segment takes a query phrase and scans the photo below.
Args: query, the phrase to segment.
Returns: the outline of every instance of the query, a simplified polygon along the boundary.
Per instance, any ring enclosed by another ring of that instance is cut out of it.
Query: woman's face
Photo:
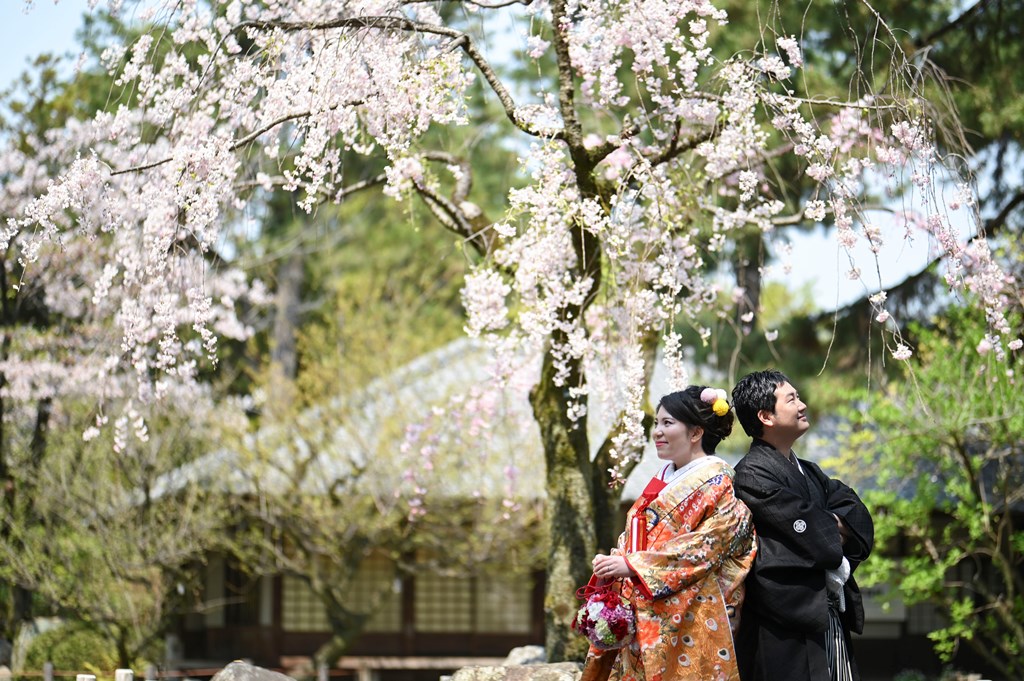
[[[652,433],[659,459],[673,462],[677,468],[687,464],[697,455],[703,453],[700,443],[702,432],[700,427],[692,428],[674,418],[661,406],[657,413]]]

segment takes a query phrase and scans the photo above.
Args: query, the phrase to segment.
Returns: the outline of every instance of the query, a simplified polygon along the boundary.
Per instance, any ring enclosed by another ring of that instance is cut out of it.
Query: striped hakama
[[[830,681],[852,681],[854,680],[842,625],[839,617],[838,600],[834,595],[829,594],[828,611],[828,619],[825,644],[826,659],[830,676]]]

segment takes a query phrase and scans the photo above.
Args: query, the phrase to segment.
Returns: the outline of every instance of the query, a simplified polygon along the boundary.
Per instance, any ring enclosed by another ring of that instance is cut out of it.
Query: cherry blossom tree
[[[1,214],[8,220],[3,239],[2,299],[3,331],[0,344],[0,422],[24,405],[51,405],[59,401],[87,400],[94,405],[94,423],[82,433],[88,441],[109,425],[115,433],[114,450],[121,451],[129,439],[146,442],[145,411],[160,401],[187,409],[190,400],[211,394],[202,374],[216,364],[218,339],[243,340],[253,334],[243,312],[267,301],[262,285],[225,261],[212,246],[194,241],[185,228],[184,209],[179,213],[173,202],[149,203],[146,196],[121,194],[121,207],[137,209],[115,218],[107,192],[136,191],[122,182],[116,191],[100,174],[79,173],[54,181],[69,167],[80,169],[100,161],[95,143],[103,137],[104,115],[83,100],[92,86],[109,87],[109,78],[84,76],[72,84],[59,80],[55,64],[43,62],[37,74],[28,73],[4,104],[12,113],[5,117],[0,145]],[[59,105],[61,98],[84,97],[70,110]],[[0,436],[0,454],[10,451],[11,442]],[[168,218],[155,233],[143,225]],[[96,148],[91,159],[82,159],[82,149]],[[46,424],[36,419],[45,436]],[[180,231],[168,226],[180,223]]]
[[[189,329],[164,347],[181,350],[170,373],[182,379],[156,383],[151,368],[160,350],[149,343],[136,344],[114,325],[114,316],[131,311],[131,295],[148,295],[146,291],[107,287],[114,273],[140,255],[140,244],[130,233],[84,227],[79,236],[34,253],[31,240],[14,234],[6,245],[0,279],[0,552],[4,556],[0,579],[11,598],[4,604],[3,629],[12,636],[21,623],[41,614],[61,613],[98,628],[126,665],[159,640],[171,620],[185,611],[195,563],[222,537],[220,507],[193,490],[177,499],[174,508],[155,502],[147,493],[157,477],[175,467],[216,430],[213,425],[242,411],[220,402],[203,372],[209,371],[203,351],[187,350],[203,336],[189,328],[196,318],[165,299],[163,318],[147,318],[135,341],[158,329]],[[7,219],[20,214],[77,151],[82,122],[96,114],[96,90],[109,90],[111,80],[102,69],[63,77],[56,59],[42,55],[3,97],[0,118],[0,210]],[[217,299],[204,307],[222,339],[241,339],[251,333],[240,315],[243,303],[257,302],[261,297],[237,268],[224,267],[183,242],[170,254],[183,284],[202,286]],[[189,421],[192,428],[177,432],[175,421]]]
[[[864,212],[864,197],[880,186],[899,199],[944,250],[947,283],[954,291],[969,286],[989,321],[985,339],[1000,356],[1015,335],[1002,310],[1007,282],[981,238],[966,248],[953,229],[954,213],[970,221],[976,217],[969,183],[957,183],[934,142],[943,113],[922,96],[922,73],[906,60],[887,23],[866,1],[884,78],[859,71],[843,99],[818,93],[798,34],[782,30],[768,10],[758,41],[735,51],[724,5],[708,0],[472,0],[445,2],[406,0],[171,0],[144,4],[139,15],[154,28],[104,52],[117,89],[108,108],[50,140],[40,154],[58,164],[61,173],[6,224],[2,244],[17,246],[29,280],[69,253],[109,243],[104,265],[82,273],[77,305],[118,329],[122,346],[101,366],[130,375],[132,404],[161,399],[194,376],[197,358],[214,358],[219,329],[233,320],[207,259],[240,211],[260,203],[275,187],[295,192],[306,211],[377,182],[349,176],[346,160],[356,154],[382,159],[385,195],[423,200],[441,225],[461,237],[474,264],[463,289],[468,332],[493,344],[495,377],[508,377],[530,352],[543,353],[543,372],[530,397],[545,452],[551,547],[548,561],[547,652],[553,660],[580,653],[567,631],[576,604],[572,588],[585,580],[599,542],[596,521],[614,501],[607,488],[627,473],[645,441],[646,388],[658,345],[677,385],[687,382],[680,329],[720,300],[732,301],[739,316],[758,313],[757,292],[726,284],[725,270],[708,267],[742,254],[737,245],[790,223],[830,221],[843,248],[865,239],[875,249],[889,248]],[[467,87],[481,80],[517,133],[525,186],[510,189],[506,214],[486,216],[471,198],[473,169],[433,132],[468,123]],[[500,48],[493,22],[510,25],[524,30],[517,46],[537,76],[536,93],[521,93],[500,75],[499,64],[513,56]],[[913,354],[879,291],[870,301],[892,357],[903,361]],[[588,397],[596,393],[621,410],[616,425],[593,446],[587,429]],[[777,171],[785,167],[803,175],[806,183],[793,195]],[[745,259],[741,281],[757,281],[758,263]],[[599,386],[588,379],[598,364],[612,369]],[[110,12],[123,11],[123,0],[108,0]]]

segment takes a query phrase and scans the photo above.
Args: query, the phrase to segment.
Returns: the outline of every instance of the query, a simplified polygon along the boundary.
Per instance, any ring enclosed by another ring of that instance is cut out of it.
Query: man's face
[[[801,436],[809,427],[809,423],[806,412],[808,407],[802,402],[796,389],[790,383],[786,382],[776,388],[775,392],[776,400],[774,414],[768,415],[772,423],[772,431],[780,435],[787,435],[795,439]]]

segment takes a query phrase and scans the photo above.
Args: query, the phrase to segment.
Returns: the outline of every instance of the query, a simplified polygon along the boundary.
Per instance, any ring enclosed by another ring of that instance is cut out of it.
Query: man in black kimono
[[[862,633],[864,616],[861,596],[852,573],[869,554],[873,544],[873,523],[867,509],[852,488],[824,474],[815,463],[797,459],[791,448],[796,440],[808,430],[807,408],[785,375],[773,369],[751,373],[738,382],[732,393],[737,418],[753,441],[747,455],[737,464],[734,484],[737,496],[751,508],[759,549],[746,583],[746,595],[735,645],[742,681],[855,681],[860,677],[850,653],[850,632]]]

